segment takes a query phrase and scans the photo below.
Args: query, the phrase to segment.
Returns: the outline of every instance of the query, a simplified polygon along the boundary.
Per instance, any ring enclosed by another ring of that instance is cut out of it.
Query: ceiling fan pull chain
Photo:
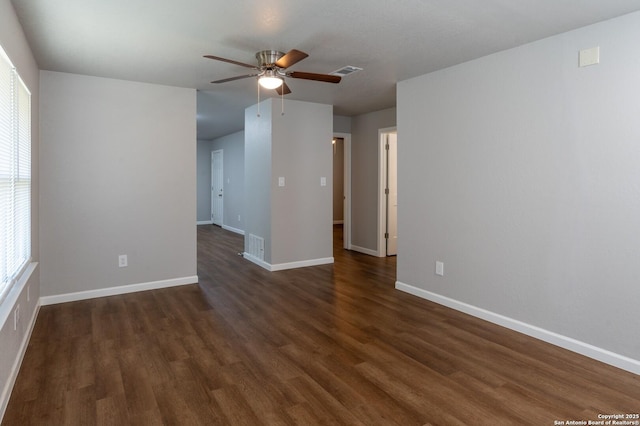
[[[257,113],[257,117],[260,117],[260,84],[257,84],[258,92],[258,96]]]
[[[284,116],[284,91],[281,91],[281,116]]]

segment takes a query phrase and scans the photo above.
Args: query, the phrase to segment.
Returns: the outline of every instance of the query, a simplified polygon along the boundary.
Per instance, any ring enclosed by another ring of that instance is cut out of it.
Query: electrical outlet
[[[241,219],[241,215],[238,215],[238,220],[240,223]]]
[[[120,268],[129,266],[128,265],[128,260],[127,255],[119,255],[118,260],[118,265]]]
[[[18,303],[14,311],[14,331],[16,331],[18,327],[20,319],[20,306]]]

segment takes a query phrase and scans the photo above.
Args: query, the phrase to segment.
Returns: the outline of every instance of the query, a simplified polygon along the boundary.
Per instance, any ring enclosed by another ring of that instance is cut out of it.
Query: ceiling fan
[[[253,65],[224,58],[211,55],[204,55],[205,58],[221,61],[253,69],[254,73],[213,81],[210,83],[222,83],[252,77],[257,77],[260,85],[267,89],[275,89],[279,95],[285,95],[292,92],[284,80],[284,77],[303,79],[332,83],[339,83],[342,77],[328,74],[321,74],[298,71],[285,71],[288,68],[309,56],[307,53],[294,49],[286,53],[274,50],[264,50],[256,53],[257,65]]]

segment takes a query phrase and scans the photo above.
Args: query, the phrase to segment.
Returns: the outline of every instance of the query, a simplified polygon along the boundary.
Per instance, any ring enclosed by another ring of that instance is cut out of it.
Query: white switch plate
[[[127,255],[119,255],[118,260],[118,265],[120,268],[129,266],[128,265],[128,260]]]
[[[436,268],[436,275],[443,276],[444,276],[444,266],[443,262],[437,261],[436,262],[435,266]]]
[[[278,186],[280,187],[284,187],[285,185],[285,178],[283,177],[279,177],[278,180]]]
[[[579,67],[585,67],[590,65],[594,65],[599,63],[599,46],[588,49],[580,50],[579,55]]]
[[[321,177],[320,180],[320,185],[324,187],[325,186],[327,185],[326,177]]]

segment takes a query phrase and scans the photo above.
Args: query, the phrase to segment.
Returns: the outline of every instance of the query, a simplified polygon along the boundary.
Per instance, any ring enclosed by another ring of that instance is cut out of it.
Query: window
[[[31,214],[30,210],[31,188],[31,94],[2,48],[0,46],[0,304],[31,259]]]

